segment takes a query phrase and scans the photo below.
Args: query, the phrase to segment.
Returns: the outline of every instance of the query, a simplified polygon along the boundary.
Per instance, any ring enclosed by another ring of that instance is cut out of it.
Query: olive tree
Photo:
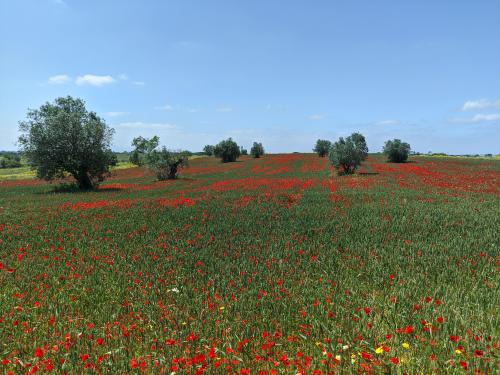
[[[214,148],[216,148],[212,145],[206,145],[205,147],[204,145],[203,151],[206,155],[211,156],[215,155],[214,154]]]
[[[140,136],[133,139],[132,144],[134,147],[130,159],[131,162],[139,166],[145,165],[154,172],[159,180],[176,179],[180,169],[188,166],[188,156],[187,152],[176,152],[166,149],[166,147],[158,148],[159,144],[159,137],[155,136],[149,139]]]
[[[314,148],[313,151],[319,155],[317,156],[324,157],[329,154],[328,153],[331,146],[331,142],[327,140],[324,140],[318,139]]]
[[[387,157],[390,162],[399,163],[406,162],[408,158],[411,148],[409,144],[405,142],[403,142],[399,139],[390,140],[386,141],[383,150],[383,152]]]
[[[351,174],[358,168],[362,161],[366,159],[368,151],[364,137],[358,133],[354,133],[345,139],[340,137],[338,141],[332,144],[329,153],[329,159],[332,165],[336,167],[338,175]]]
[[[264,149],[262,143],[254,142],[252,147],[250,151],[250,155],[255,158],[258,158],[264,155]]]
[[[27,158],[28,163],[36,172],[38,178],[50,181],[56,178],[62,178],[70,175],[75,179],[79,189],[92,189],[110,173],[110,167],[116,164],[116,157],[110,148],[114,130],[108,127],[104,121],[94,112],[87,110],[83,100],[68,96],[58,98],[52,103],[46,103],[38,109],[28,111],[26,120],[19,122],[19,128],[20,132],[19,143],[21,150]]]
[[[214,149],[214,155],[221,158],[222,162],[226,163],[227,162],[234,162],[241,154],[240,149],[236,142],[233,141],[231,137],[226,140],[224,140],[217,144]]]

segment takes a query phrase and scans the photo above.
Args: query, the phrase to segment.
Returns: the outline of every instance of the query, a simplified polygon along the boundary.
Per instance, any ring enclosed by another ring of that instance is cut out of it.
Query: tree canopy
[[[346,174],[352,174],[358,168],[362,161],[366,159],[368,151],[364,136],[358,133],[354,133],[345,139],[341,137],[331,146],[329,154],[329,159],[332,164],[336,168],[339,175]]]
[[[69,173],[74,178],[81,189],[92,189],[108,175],[111,167],[116,164],[116,157],[110,148],[114,130],[108,127],[104,121],[94,112],[87,110],[83,100],[68,96],[58,98],[52,103],[46,103],[38,109],[28,111],[26,120],[20,122],[19,129],[22,134],[19,138],[19,144],[30,165],[36,172],[38,178],[49,180],[66,177]]]
[[[154,172],[159,180],[176,179],[181,168],[187,167],[188,163],[188,156],[187,152],[176,152],[168,150],[165,146],[159,149],[159,136],[154,136],[150,139],[139,136],[133,139],[132,144],[134,148],[130,157],[131,162],[139,166],[145,165]]]
[[[229,138],[220,142],[215,146],[214,151],[214,155],[221,158],[222,162],[226,163],[227,162],[232,162],[236,161],[236,159],[240,157],[241,151],[239,147],[236,142],[231,139],[233,138]]]
[[[253,142],[253,145],[250,151],[250,155],[255,158],[258,158],[264,155],[264,148],[262,144],[263,143]]]
[[[324,157],[329,154],[328,153],[331,146],[331,142],[327,140],[324,140],[318,139],[314,148],[313,151],[319,155],[317,156]]]
[[[399,139],[390,140],[386,141],[383,150],[384,153],[387,157],[390,162],[399,163],[406,162],[408,158],[411,148],[409,144],[405,142],[403,142]]]

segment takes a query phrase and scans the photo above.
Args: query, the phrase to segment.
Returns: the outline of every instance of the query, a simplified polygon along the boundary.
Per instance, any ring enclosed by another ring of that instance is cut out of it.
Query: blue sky
[[[269,152],[310,151],[317,138],[336,139],[358,130],[365,135],[371,151],[379,151],[388,138],[400,138],[410,143],[413,150],[456,153],[500,153],[500,0],[404,0],[287,1],[277,0],[227,1],[80,0],[0,0],[0,149],[16,149],[18,121],[24,119],[28,108],[35,108],[59,96],[71,95],[85,99],[88,108],[97,112],[115,129],[114,150],[127,150],[134,136],[160,135],[161,143],[170,148],[196,150],[230,136],[246,147],[259,140]]]

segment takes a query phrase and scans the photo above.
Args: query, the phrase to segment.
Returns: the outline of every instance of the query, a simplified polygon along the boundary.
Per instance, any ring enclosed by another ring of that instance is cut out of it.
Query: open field
[[[20,374],[30,372],[78,373],[255,374],[401,373],[462,372],[493,373],[498,372],[500,229],[500,160],[416,157],[409,164],[389,164],[380,156],[370,157],[356,176],[335,177],[326,159],[308,154],[282,154],[224,164],[213,158],[194,158],[178,180],[158,182],[143,168],[120,169],[95,192],[54,192],[54,186],[32,179],[0,181],[0,372]]]

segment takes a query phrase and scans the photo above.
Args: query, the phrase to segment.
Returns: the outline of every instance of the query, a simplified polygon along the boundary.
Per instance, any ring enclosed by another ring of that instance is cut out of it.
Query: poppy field
[[[33,179],[0,181],[0,373],[23,374],[43,373],[148,374],[215,374],[462,373],[491,374],[499,372],[500,244],[500,160],[414,157],[408,163],[390,164],[381,155],[371,155],[355,176],[336,176],[327,159],[310,154],[276,154],[257,159],[243,157],[237,162],[224,164],[211,157],[192,159],[188,168],[181,171],[179,180],[159,181],[145,168],[119,169],[94,192],[77,192]]]

